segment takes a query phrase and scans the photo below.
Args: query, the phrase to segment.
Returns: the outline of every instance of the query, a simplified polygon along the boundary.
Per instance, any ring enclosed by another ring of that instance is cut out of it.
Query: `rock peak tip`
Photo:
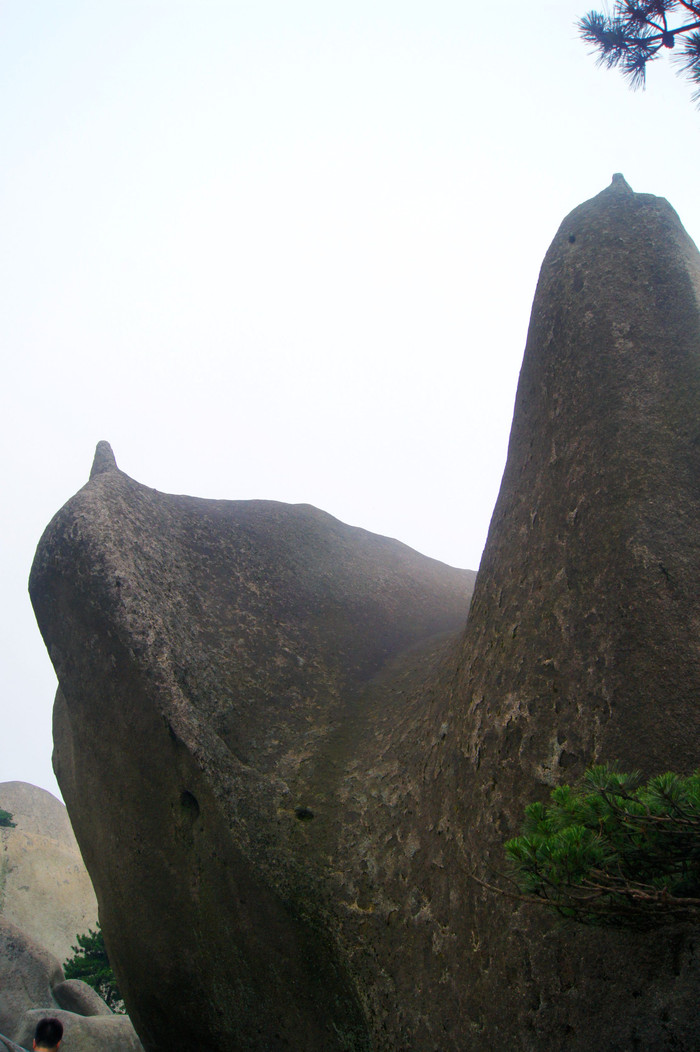
[[[615,191],[629,193],[634,193],[625,179],[622,173],[613,173],[610,189]]]
[[[89,478],[91,479],[100,474],[111,471],[118,470],[115,457],[111,446],[108,441],[101,440],[97,444]]]

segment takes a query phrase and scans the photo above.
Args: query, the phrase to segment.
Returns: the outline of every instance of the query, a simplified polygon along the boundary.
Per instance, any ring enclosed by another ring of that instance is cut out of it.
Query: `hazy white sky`
[[[616,73],[599,70],[577,38],[574,21],[588,9],[587,0],[538,0],[522,6],[426,0],[218,0],[0,0],[0,335],[3,352],[2,425],[4,498],[1,595],[4,692],[0,734],[0,780],[23,779],[57,792],[51,769],[51,713],[55,681],[25,590],[34,549],[51,516],[87,479],[95,443],[106,437],[126,473],[161,490],[235,499],[262,498],[311,503],[350,523],[392,536],[453,565],[477,568],[504,464],[515,389],[539,265],[563,216],[622,171],[633,189],[667,196],[696,240],[700,237],[700,113],[667,63],[652,66],[647,93],[631,93]]]

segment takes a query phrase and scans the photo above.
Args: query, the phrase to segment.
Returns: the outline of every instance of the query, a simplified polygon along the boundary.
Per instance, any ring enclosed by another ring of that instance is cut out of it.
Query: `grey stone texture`
[[[15,828],[0,828],[0,917],[12,923],[34,939],[62,962],[70,955],[78,934],[97,925],[97,901],[64,805],[49,792],[28,783],[13,781],[0,783],[0,808],[13,813]]]
[[[1,1052],[26,1052],[28,1051],[14,1042],[0,1034],[0,1048]]]
[[[403,740],[424,733],[425,700],[410,697],[465,620],[475,575],[426,558],[400,543],[350,527],[311,507],[261,502],[208,501],[165,495],[139,485],[117,469],[106,445],[100,445],[90,483],[57,515],[37,555],[31,585],[35,608],[61,683],[54,714],[55,768],[98,898],[102,928],[130,1015],[149,1049],[183,1044],[225,1049],[234,1035],[240,1048],[369,1049],[376,1026],[392,1047],[398,1025],[393,963],[413,941],[417,955],[429,954],[434,927],[427,911],[414,923],[422,902],[418,889],[406,898],[406,867],[419,849],[422,832],[400,829],[399,815],[422,827],[419,806],[422,757],[403,758]],[[382,801],[383,824],[375,843],[376,801]]]
[[[127,1016],[113,1014],[87,1017],[61,1010],[43,1010],[35,1009],[26,1014],[17,1033],[17,1040],[20,1045],[31,1050],[33,1037],[37,1025],[41,1018],[48,1016],[59,1019],[64,1027],[64,1036],[60,1046],[61,1052],[142,1052],[142,1047]]]
[[[120,473],[107,444],[99,445],[90,482],[55,516],[40,543],[29,584],[36,615],[59,679],[54,719],[56,773],[97,894],[105,936],[130,1013],[148,1052],[179,1045],[218,1049],[407,1052],[526,1050],[687,1052],[700,1046],[697,1012],[698,965],[692,933],[681,927],[642,935],[571,927],[484,889],[471,875],[489,879],[503,865],[502,840],[517,831],[525,803],[598,760],[616,760],[649,773],[697,766],[700,596],[700,261],[669,203],[633,191],[617,176],[610,187],[566,217],[542,265],[517,396],[508,459],[465,630],[472,577],[306,507],[199,500],[156,493]]]
[[[54,984],[62,982],[64,978],[60,963],[46,950],[15,926],[0,917],[0,988],[2,992],[0,999],[0,1032],[14,1040],[16,1027],[24,1014],[38,1006],[54,1005],[51,989]]]
[[[114,1015],[93,989],[78,980],[65,981],[60,962],[34,940],[11,923],[0,917],[0,1048],[13,1048],[15,1044],[30,1050],[37,1023],[42,1016],[58,1017],[64,1025],[64,1039],[61,1046],[62,1052],[140,1052],[142,1047],[128,1017]]]
[[[488,881],[503,867],[502,841],[517,833],[526,801],[547,798],[552,785],[577,779],[590,763],[614,761],[648,775],[671,769],[687,774],[698,767],[700,731],[700,256],[669,203],[659,197],[633,193],[620,175],[610,187],[566,217],[543,261],[519,383],[507,462],[482,561],[452,693],[452,708],[462,711],[458,751],[446,764],[461,793],[466,862]],[[700,976],[694,936],[681,929],[627,935],[564,925],[481,890],[473,892],[468,910],[473,940],[479,947],[469,979],[472,1047],[564,1048],[573,1052],[613,1049],[693,1049],[700,1045],[695,1004]]]
[[[77,979],[69,979],[53,986],[52,993],[55,1002],[61,1009],[83,1016],[97,1016],[112,1015],[111,1009],[97,992],[85,982]]]
[[[88,985],[78,980],[65,980],[61,963],[69,956],[77,935],[97,925],[97,902],[64,805],[50,793],[31,784],[16,781],[0,783],[0,807],[12,813],[15,827],[0,829],[0,1048],[32,1047],[33,1034],[40,1015],[60,1016],[65,1028],[62,1052],[129,1052],[142,1048],[127,1016],[115,1016],[99,995]],[[97,1017],[109,1017],[106,1022],[92,1022]]]

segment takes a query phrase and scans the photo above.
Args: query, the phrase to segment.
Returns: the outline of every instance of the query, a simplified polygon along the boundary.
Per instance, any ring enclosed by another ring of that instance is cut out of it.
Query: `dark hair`
[[[45,1017],[40,1020],[35,1030],[34,1040],[37,1046],[49,1049],[57,1047],[63,1036],[63,1025],[57,1018],[49,1017]]]

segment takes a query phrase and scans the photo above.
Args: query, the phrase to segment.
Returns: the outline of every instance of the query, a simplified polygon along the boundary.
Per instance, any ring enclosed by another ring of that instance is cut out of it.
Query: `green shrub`
[[[631,927],[647,927],[680,919],[700,921],[700,770],[687,778],[670,772],[653,778],[644,785],[639,773],[622,773],[614,765],[591,767],[578,787],[562,786],[552,791],[549,804],[534,803],[527,806],[521,835],[505,843],[505,850],[518,886],[524,895],[580,922]]]
[[[98,923],[96,932],[89,928],[87,933],[76,935],[78,946],[71,946],[74,955],[66,960],[63,966],[66,979],[80,979],[97,991],[111,1009],[117,1013],[125,1013],[124,1004],[112,969],[108,957],[101,928]]]
[[[16,827],[16,823],[12,820],[13,816],[10,812],[0,809],[0,827]]]

